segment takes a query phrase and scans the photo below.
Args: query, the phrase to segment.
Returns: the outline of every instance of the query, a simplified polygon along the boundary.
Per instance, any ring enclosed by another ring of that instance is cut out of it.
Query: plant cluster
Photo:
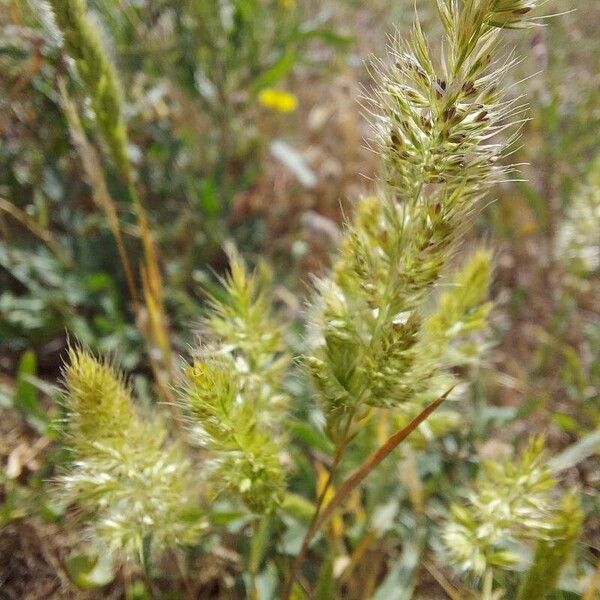
[[[212,299],[212,312],[202,326],[203,345],[193,363],[186,369],[181,402],[183,410],[188,417],[192,437],[215,456],[210,470],[218,491],[241,497],[252,512],[263,513],[274,510],[282,501],[285,479],[281,459],[284,449],[281,421],[285,419],[287,399],[282,389],[282,381],[288,362],[280,326],[272,314],[269,286],[270,274],[264,265],[252,276],[239,257],[231,254],[230,275],[222,281],[227,300]]]
[[[432,291],[444,275],[467,225],[483,197],[502,170],[498,163],[505,145],[493,140],[521,110],[502,94],[499,81],[513,63],[494,55],[503,28],[525,26],[532,4],[515,1],[501,3],[472,0],[461,4],[438,0],[438,8],[446,36],[444,53],[437,67],[418,22],[414,25],[411,40],[394,49],[392,66],[379,69],[378,132],[375,148],[384,160],[379,196],[363,200],[347,229],[331,275],[316,282],[316,294],[311,306],[307,355],[300,359],[311,375],[326,419],[325,432],[336,450],[329,476],[316,502],[314,515],[282,593],[289,598],[310,541],[339,503],[405,436],[405,432],[393,437],[341,485],[337,493],[324,502],[339,464],[359,425],[369,419],[373,409],[414,407],[406,433],[411,432],[451,390],[443,391],[439,400],[424,410],[415,399],[434,399],[442,383],[452,386],[443,369],[461,363],[451,343],[484,324],[490,306],[484,302],[490,278],[490,256],[483,251],[474,255],[457,276],[451,289],[440,296],[434,309],[430,309]],[[261,281],[265,273],[250,276],[238,256],[231,256],[231,275],[223,282],[227,300],[212,299],[212,315],[202,324],[203,345],[193,363],[186,369],[181,403],[192,437],[210,453],[205,466],[217,494],[239,496],[253,513],[274,512],[284,499],[282,424],[285,414],[281,385],[287,364],[281,331],[271,316],[270,299]],[[444,537],[460,567],[482,575],[490,567],[506,567],[515,559],[499,547],[503,536],[536,536],[551,545],[553,531],[565,530],[552,522],[549,494],[557,484],[540,464],[540,440],[527,449],[520,465],[489,464],[470,500],[474,513],[455,507]]]
[[[68,349],[60,414],[55,426],[63,451],[51,496],[76,511],[75,527],[84,527],[95,552],[116,557],[132,572],[141,567],[146,593],[155,595],[163,557],[230,561],[224,586],[239,586],[248,598],[426,597],[419,586],[423,568],[451,598],[538,600],[569,587],[589,600],[598,586],[585,559],[576,574],[570,570],[592,496],[561,490],[560,473],[591,457],[599,439],[592,434],[550,461],[543,436],[532,437],[516,458],[481,458],[480,440],[511,411],[468,399],[467,382],[484,360],[489,341],[493,255],[485,247],[464,250],[474,222],[495,183],[513,177],[506,160],[526,113],[507,85],[519,59],[504,51],[507,30],[533,28],[538,0],[436,0],[442,43],[434,51],[417,17],[408,38],[394,38],[388,61],[374,61],[375,97],[368,105],[376,134],[371,146],[382,166],[372,195],[360,200],[345,224],[330,271],[314,277],[305,312],[281,311],[285,290],[274,291],[272,271],[262,262],[252,269],[232,245],[224,243],[229,267],[217,286],[204,281],[208,310],[201,318],[195,349],[178,362],[167,317],[169,288],[156,249],[148,182],[137,172],[122,85],[85,0],[52,0],[31,6],[63,64],[57,72],[54,94],[82,163],[94,201],[114,240],[139,338],[146,350],[159,404],[137,384],[135,388],[107,361],[81,343]],[[208,118],[224,125],[213,128],[223,160],[204,180],[204,201],[215,185],[228,197],[245,156],[236,143],[255,105],[285,113],[296,109],[296,97],[277,86],[292,70],[306,40],[332,38],[321,29],[300,26],[297,3],[279,0],[189,1],[178,11],[168,2],[158,3],[150,30],[168,44],[161,59],[196,95]],[[567,266],[589,278],[597,268],[598,241],[584,216],[598,211],[598,182],[594,171],[573,200],[557,241],[558,254],[574,258]],[[21,360],[17,399],[35,427],[52,436],[36,397],[30,354]],[[109,9],[118,36],[138,35],[147,25],[138,6],[126,2],[125,21]],[[45,262],[26,266],[26,257],[0,248],[0,258],[25,280],[27,268],[43,272]],[[59,262],[61,246],[18,210],[15,218],[39,235]],[[196,595],[185,569],[170,577],[190,598]],[[136,223],[125,222],[120,195],[131,204]],[[61,274],[73,258],[67,253]]]
[[[279,106],[294,107],[299,101],[286,87],[297,71],[322,69],[323,55],[311,53],[314,47],[327,49],[325,57],[348,46],[349,39],[335,33],[326,19],[309,22],[301,5],[272,0],[217,2],[161,2],[150,11],[136,3],[65,1],[8,2],[1,21],[2,100],[0,207],[11,252],[2,261],[2,347],[13,353],[30,346],[65,344],[64,326],[100,353],[116,350],[126,358],[127,368],[144,367],[145,332],[136,331],[130,307],[132,297],[139,296],[138,263],[149,262],[148,251],[139,242],[141,221],[146,220],[153,239],[161,241],[161,261],[170,265],[162,275],[162,302],[169,305],[172,345],[183,351],[192,339],[187,326],[201,308],[198,280],[210,279],[210,267],[222,268],[221,242],[236,228],[227,221],[233,198],[251,187],[261,174],[268,141],[283,134],[282,126],[294,131],[294,121],[278,119]],[[23,282],[20,259],[46,263],[47,278],[32,270]],[[68,295],[55,288],[54,279],[69,279]],[[251,222],[238,237],[251,236],[260,223]],[[123,269],[114,269],[115,261],[123,263]],[[113,51],[127,46],[127,53]],[[118,244],[108,243],[117,235]]]
[[[518,598],[543,598],[554,589],[560,571],[581,531],[582,514],[576,495],[568,492],[562,499],[556,497],[557,483],[543,455],[544,440],[540,437],[532,439],[516,462],[511,458],[498,462],[488,461],[484,463],[473,489],[468,496],[468,505],[452,505],[452,517],[442,534],[450,561],[463,571],[481,578],[495,569],[507,569],[519,563],[519,555],[510,547],[517,542],[537,542],[533,565],[523,580]]]

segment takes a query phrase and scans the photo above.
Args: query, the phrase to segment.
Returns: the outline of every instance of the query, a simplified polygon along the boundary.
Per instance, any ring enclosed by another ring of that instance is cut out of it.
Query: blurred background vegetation
[[[59,373],[70,335],[94,351],[112,355],[131,376],[138,395],[149,403],[168,393],[169,358],[186,354],[206,305],[206,293],[228,266],[223,244],[230,239],[251,263],[263,256],[275,267],[276,299],[293,320],[301,313],[310,275],[326,268],[343,220],[359,197],[370,193],[378,162],[363,142],[372,134],[358,102],[371,85],[366,60],[371,53],[381,56],[395,27],[404,33],[414,14],[413,1],[271,0],[90,0],[88,8],[117,68],[122,87],[134,187],[148,217],[148,231],[141,226],[129,191],[96,128],[92,107],[55,30],[31,1],[0,0],[0,561],[0,598],[95,597],[148,598],[148,585],[124,567],[117,571],[89,557],[76,532],[62,526],[66,508],[48,500],[43,487],[63,458],[54,442]],[[499,184],[493,201],[477,220],[477,234],[495,251],[494,307],[485,360],[468,368],[471,381],[460,416],[413,442],[411,449],[376,473],[363,498],[351,503],[354,522],[345,564],[329,565],[351,598],[391,599],[465,597],[451,572],[441,570],[426,547],[441,509],[473,475],[482,457],[506,457],[529,433],[543,433],[566,486],[581,488],[586,520],[577,558],[561,582],[562,598],[596,598],[600,575],[592,575],[600,557],[600,203],[600,4],[595,0],[549,0],[545,13],[564,13],[514,42],[528,46],[510,94],[528,98],[528,118],[510,160],[521,165],[519,180]],[[237,546],[213,539],[212,555],[201,550],[187,557],[188,582],[207,597],[243,597],[244,584]],[[136,310],[109,218],[94,196],[93,175],[63,108],[66,96],[80,115],[80,130],[105,181],[140,296],[157,300]],[[293,554],[299,539],[298,523],[293,514],[279,529],[279,552]],[[326,453],[327,442],[299,420],[295,442]],[[319,487],[309,466],[294,474],[294,487],[299,493]],[[432,37],[432,1],[418,0],[415,5]],[[266,599],[272,574],[267,557],[255,548],[259,560]],[[244,523],[225,510],[217,517],[234,532],[243,531]],[[156,261],[148,266],[144,246],[150,236]],[[344,535],[333,521],[333,537],[342,548]],[[137,272],[145,263],[147,272],[144,293]],[[161,589],[170,590],[167,564]]]

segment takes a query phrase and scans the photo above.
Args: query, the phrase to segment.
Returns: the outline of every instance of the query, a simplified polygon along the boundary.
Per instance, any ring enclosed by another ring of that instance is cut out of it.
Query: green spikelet
[[[130,392],[125,382],[106,361],[100,362],[87,353],[79,349],[71,348],[64,374],[66,391],[69,431],[74,443],[78,445],[88,445],[95,440],[121,436],[132,424],[134,416]]]
[[[91,100],[99,128],[110,151],[111,156],[119,171],[129,183],[130,177],[130,165],[127,152],[128,141],[123,116],[122,95],[115,68],[106,51],[97,30],[87,14],[85,0],[47,0],[53,10],[56,22],[63,36],[65,49],[75,61],[78,73]]]
[[[189,411],[192,431],[197,440],[212,452],[212,481],[219,492],[226,491],[241,498],[252,511],[259,513],[269,512],[281,502],[284,478],[279,458],[281,449],[276,438],[272,439],[264,423],[259,422],[260,412],[256,411],[252,401],[256,398],[252,392],[243,388],[242,379],[236,371],[235,363],[227,357],[211,358],[208,351],[202,361],[198,360],[187,370],[183,398],[184,408]]]
[[[518,28],[523,28],[531,26],[532,22],[527,19],[536,6],[538,0],[491,0],[492,11],[487,20],[488,24],[495,27]]]
[[[27,4],[35,15],[44,32],[46,41],[56,46],[62,46],[63,42],[64,42],[62,34],[57,26],[55,16],[50,4],[47,0],[27,0]]]
[[[148,421],[136,413],[129,390],[124,381],[107,363],[98,361],[82,349],[71,349],[69,365],[65,369],[65,434],[73,459],[59,479],[59,491],[66,502],[76,504],[88,518],[88,530],[92,537],[111,551],[125,558],[145,563],[152,556],[167,548],[196,541],[204,526],[199,508],[199,488],[189,462],[180,446],[169,441],[164,423],[159,419]]]
[[[478,329],[484,324],[491,307],[490,302],[485,302],[491,277],[491,258],[490,253],[484,250],[479,250],[473,254],[457,274],[447,291],[443,293],[438,301],[435,313],[429,317],[425,326],[428,332],[428,337],[438,339],[440,343],[447,342],[454,338]]]
[[[479,249],[470,256],[450,281],[443,287],[444,291],[438,297],[432,312],[425,318],[418,342],[414,348],[414,355],[418,357],[404,377],[412,382],[412,394],[398,407],[393,416],[395,427],[399,429],[405,426],[429,403],[459,382],[457,376],[450,373],[452,369],[480,363],[485,348],[484,343],[487,318],[492,306],[487,300],[491,274],[491,255],[487,250]],[[407,441],[414,446],[423,449],[429,441],[440,437],[464,424],[463,416],[453,409],[440,407]]]
[[[492,273],[491,266],[492,262],[490,253],[481,248],[467,260],[438,299],[434,310],[425,321],[418,351],[423,359],[415,364],[415,374],[421,370],[421,377],[430,372],[436,363],[448,368],[462,366],[468,363],[473,356],[477,359],[481,353],[481,348],[465,342],[469,335],[485,329],[492,304],[486,301]]]
[[[211,299],[211,313],[204,323],[204,327],[210,337],[219,340],[230,348],[235,355],[246,362],[249,373],[260,374],[263,380],[273,377],[274,381],[278,381],[286,364],[281,327],[272,314],[272,302],[271,287],[272,273],[264,263],[260,264],[254,273],[249,272],[244,262],[234,249],[229,248],[230,274],[221,281],[227,300],[223,302],[215,298]]]

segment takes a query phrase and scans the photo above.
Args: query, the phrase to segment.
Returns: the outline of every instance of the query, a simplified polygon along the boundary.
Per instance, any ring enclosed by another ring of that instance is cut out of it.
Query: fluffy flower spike
[[[271,309],[270,281],[272,275],[263,264],[252,274],[235,251],[230,250],[230,273],[222,282],[225,294],[225,300],[211,299],[212,311],[204,323],[202,334],[206,341],[193,364],[187,368],[181,394],[181,405],[187,415],[193,437],[211,452],[211,480],[218,492],[227,492],[240,498],[254,513],[271,512],[282,500],[285,480],[282,467],[283,441],[279,428],[285,413],[286,399],[280,388],[288,361],[283,349],[282,330]]]
[[[391,64],[376,64],[376,78],[380,83],[373,111],[377,133],[373,150],[383,158],[379,198],[368,198],[358,207],[356,220],[347,227],[339,258],[330,277],[319,281],[312,309],[312,329],[311,350],[306,362],[328,418],[328,431],[333,439],[346,436],[351,422],[365,414],[369,407],[398,407],[427,390],[427,385],[445,366],[442,353],[430,354],[426,341],[433,345],[432,332],[437,328],[439,348],[446,333],[466,325],[459,304],[469,302],[469,298],[449,297],[444,301],[454,311],[452,323],[450,315],[443,315],[444,322],[427,319],[429,299],[448,267],[481,199],[505,170],[498,164],[505,147],[497,135],[519,122],[521,108],[503,95],[501,82],[514,63],[498,51],[503,28],[525,26],[535,3],[518,0],[437,0],[439,14],[445,30],[444,49],[440,57],[433,56],[418,21],[414,24],[410,40],[396,42],[391,52]],[[466,275],[480,292],[490,270],[480,261],[476,271]],[[482,306],[480,316],[488,309]]]
[[[59,479],[60,493],[68,503],[75,503],[88,518],[88,529],[90,536],[105,547],[123,557],[144,563],[164,549],[196,541],[204,526],[199,509],[198,482],[180,445],[168,441],[165,424],[159,419],[151,420],[143,418],[135,408],[130,391],[123,378],[108,363],[99,361],[82,349],[72,348],[69,353],[69,362],[64,371],[65,389],[65,434],[72,458]]]

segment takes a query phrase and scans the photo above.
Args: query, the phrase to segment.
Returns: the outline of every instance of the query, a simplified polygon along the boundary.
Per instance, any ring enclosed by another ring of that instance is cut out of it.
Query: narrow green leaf
[[[255,95],[263,88],[272,86],[282,80],[293,68],[296,61],[296,55],[294,50],[288,49],[272,66],[258,76],[250,85],[251,92]]]
[[[316,593],[315,594],[315,600],[329,600],[336,597],[336,584],[333,571],[333,557],[330,553],[323,563],[319,573]]]
[[[71,580],[76,585],[81,589],[88,590],[102,587],[109,584],[114,578],[114,564],[107,553],[96,556],[81,553],[73,555],[66,559],[65,566]]]
[[[32,379],[35,375],[37,368],[37,360],[34,352],[29,350],[21,356],[17,370],[16,381],[16,387],[13,398],[13,403],[14,407],[21,411],[28,420],[40,430],[45,431],[48,423],[48,418],[41,406],[38,399],[38,392],[36,386],[32,383]]]
[[[420,560],[422,551],[421,545],[413,542],[405,545],[401,556],[397,563],[394,565],[373,596],[371,600],[412,600],[415,584],[415,577]]]
[[[312,448],[314,448],[330,456],[333,454],[334,448],[332,443],[324,434],[313,427],[309,423],[301,422],[294,422],[290,424],[290,432],[294,435],[301,441],[305,443]]]
[[[292,39],[301,41],[314,39],[318,39],[332,46],[340,48],[345,48],[356,42],[356,36],[340,34],[330,29],[318,28],[310,28],[308,29],[302,29],[292,36]]]
[[[257,573],[263,560],[269,540],[269,535],[271,531],[269,516],[265,516],[260,519],[255,528],[250,547],[250,554],[248,567],[251,573]]]
[[[600,454],[600,431],[596,431],[585,436],[556,456],[549,460],[549,468],[555,473],[571,468],[587,458],[596,454]]]

